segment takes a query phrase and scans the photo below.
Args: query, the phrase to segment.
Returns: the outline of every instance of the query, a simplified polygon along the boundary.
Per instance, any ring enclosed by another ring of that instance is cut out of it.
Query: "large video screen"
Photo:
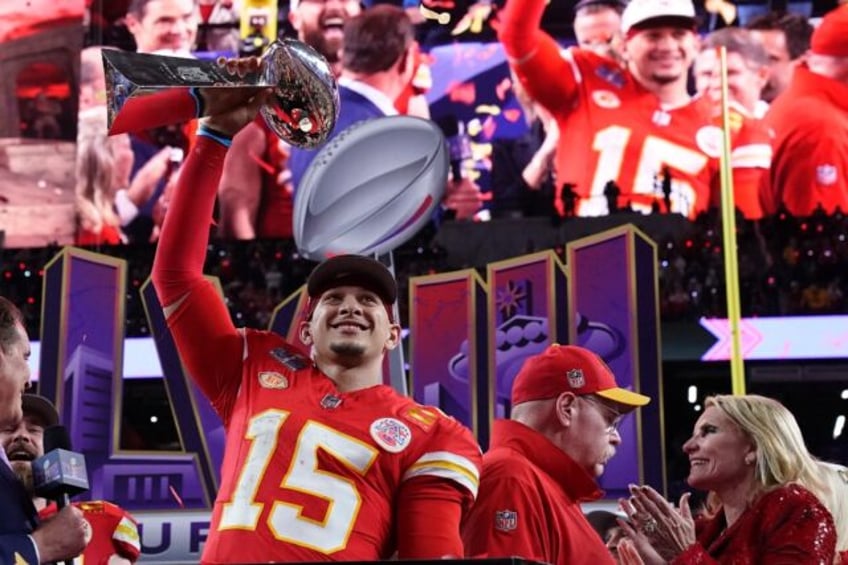
[[[134,280],[142,282],[149,272],[152,250],[144,247],[156,241],[179,168],[193,137],[190,124],[109,137],[105,135],[105,91],[101,53],[103,49],[137,50],[210,59],[222,54],[243,53],[260,34],[293,33],[287,22],[288,4],[268,2],[251,12],[235,2],[225,11],[208,9],[210,2],[184,2],[190,8],[173,21],[175,32],[151,39],[138,17],[127,13],[129,2],[62,1],[28,3],[25,11],[3,2],[0,60],[12,80],[4,82],[11,110],[0,117],[0,246],[5,247],[2,282],[31,312],[29,318],[37,329],[41,270],[57,245],[75,244],[129,259]],[[471,221],[447,221],[429,226],[397,255],[402,275],[484,265],[542,249],[562,249],[567,241],[625,223],[634,223],[657,243],[662,320],[698,327],[698,320],[727,317],[722,222],[715,209],[696,218],[623,209],[598,219],[553,214],[550,200],[544,212],[527,215],[495,198]],[[802,316],[845,313],[848,220],[840,211],[797,218],[783,212],[754,222],[738,217],[737,242],[743,317]],[[523,142],[531,131],[501,47],[490,34],[468,32],[444,44],[426,44],[424,60],[431,78],[422,88],[432,117],[439,123],[454,122],[469,142],[464,170],[482,190],[497,194],[500,156]],[[221,276],[232,308],[245,322],[262,321],[280,295],[278,273],[290,273],[297,249],[291,238],[289,218],[272,212],[248,231],[237,233],[223,204],[212,232],[216,240],[208,270]],[[286,145],[272,136],[263,139],[267,154],[245,157],[252,167],[262,171],[262,190],[282,201],[293,191],[285,172]],[[561,39],[564,48],[572,44],[569,8],[561,8],[546,29]],[[131,297],[128,321],[129,335],[142,336],[146,323]],[[656,201],[664,201],[662,178],[658,179]],[[256,245],[235,244],[247,232]],[[824,8],[814,3],[809,14],[820,15]],[[275,295],[259,299],[266,288]]]
[[[0,116],[0,244],[14,247],[44,246],[52,242],[63,244],[73,242],[75,174],[75,151],[79,56],[82,43],[84,0],[32,0],[25,3],[0,2],[0,67],[4,81],[0,82],[4,109]]]

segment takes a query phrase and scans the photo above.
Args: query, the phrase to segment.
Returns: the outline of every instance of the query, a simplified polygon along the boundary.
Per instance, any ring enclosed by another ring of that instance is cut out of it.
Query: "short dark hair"
[[[138,19],[142,19],[144,15],[147,4],[155,0],[131,0],[127,10],[127,14],[132,14]],[[193,4],[197,4],[197,0],[193,0]]]
[[[810,46],[811,37],[813,32],[813,27],[805,16],[799,14],[774,11],[756,17],[749,21],[745,27],[750,30],[763,31],[782,31],[785,37],[788,54],[791,60],[797,59],[807,52]]]
[[[761,68],[769,64],[768,54],[762,44],[756,40],[748,29],[728,27],[709,33],[701,43],[701,50],[718,47],[725,47],[728,53],[738,53],[750,65],[757,68]]]
[[[371,74],[388,70],[404,55],[414,39],[414,28],[411,20],[402,8],[389,4],[377,4],[347,21],[344,28],[344,44],[342,60],[344,68],[356,73]]]
[[[10,345],[19,339],[19,335],[17,332],[17,324],[24,324],[22,312],[10,301],[0,295],[0,348],[6,351]]]

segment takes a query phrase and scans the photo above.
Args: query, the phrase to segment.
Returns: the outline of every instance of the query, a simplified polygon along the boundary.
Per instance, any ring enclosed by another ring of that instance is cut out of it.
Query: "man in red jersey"
[[[494,423],[491,447],[484,457],[479,497],[462,527],[467,556],[509,557],[516,556],[557,565],[613,565],[615,561],[604,542],[584,515],[580,503],[603,496],[596,482],[621,442],[618,426],[625,415],[650,401],[649,397],[618,387],[612,372],[596,354],[584,348],[554,344],[525,362],[515,379],[511,390],[512,410],[509,420],[499,420]]]
[[[224,422],[227,437],[219,490],[203,555],[205,563],[386,559],[397,553],[400,558],[437,558],[464,553],[459,531],[460,518],[476,496],[480,459],[479,448],[468,430],[438,410],[420,405],[381,383],[384,354],[400,344],[400,327],[389,313],[397,294],[396,283],[384,265],[362,256],[338,256],[319,265],[308,278],[309,315],[299,326],[299,337],[312,351],[308,357],[276,333],[236,329],[222,300],[202,272],[215,196],[230,138],[253,119],[268,93],[264,91],[232,111],[202,120],[197,143],[185,164],[163,228],[153,268],[153,280],[183,362]]]
[[[32,498],[40,520],[47,521],[57,514],[57,505],[34,495],[33,486],[32,461],[44,454],[43,437],[44,428],[59,424],[59,416],[53,404],[44,397],[27,393],[22,396],[23,420],[16,425],[0,429],[0,444],[5,451],[16,474]],[[87,543],[81,556],[85,564],[98,565],[117,565],[134,563],[140,555],[140,540],[136,522],[132,516],[115,504],[103,501],[73,502],[82,513],[86,526]]]
[[[605,191],[611,180],[620,188],[617,206],[647,213],[657,209],[693,217],[710,206],[711,192],[718,188],[718,161],[721,145],[721,132],[712,122],[712,104],[704,99],[693,100],[687,92],[687,73],[697,51],[694,8],[690,0],[631,0],[622,16],[626,69],[620,68],[616,63],[580,49],[561,50],[555,41],[538,28],[545,5],[544,0],[507,0],[499,34],[511,64],[532,97],[548,109],[557,120],[561,134],[555,164],[558,184],[574,184],[577,197],[576,214],[584,216],[603,215],[610,212]],[[668,199],[663,196],[661,179],[670,175],[671,192]],[[555,203],[563,211],[560,197]],[[670,202],[670,210],[664,210],[666,201]]]
[[[825,213],[848,212],[848,6],[843,5],[826,14],[821,23],[813,33],[810,49],[805,62],[795,69],[789,88],[774,101],[765,120],[774,130],[776,136],[773,143],[774,159],[765,191],[767,210],[774,212],[782,206],[795,216],[810,216],[819,206]]]

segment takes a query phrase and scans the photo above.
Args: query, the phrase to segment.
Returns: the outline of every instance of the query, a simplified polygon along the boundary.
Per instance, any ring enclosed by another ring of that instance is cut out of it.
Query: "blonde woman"
[[[631,487],[631,499],[620,501],[632,524],[621,525],[629,537],[618,546],[622,563],[665,563],[682,564],[735,563],[796,563],[829,565],[835,560],[836,532],[831,514],[814,493],[825,489],[817,462],[807,450],[798,424],[791,412],[776,400],[756,395],[712,396],[706,400],[704,412],[696,423],[693,436],[682,446],[690,461],[689,486],[709,492],[715,503],[701,518],[693,519],[688,503],[689,494],[684,494],[676,509],[650,487]]]
[[[121,229],[138,211],[138,207],[148,199],[159,181],[168,171],[168,159],[172,148],[164,148],[143,166],[130,181],[134,158],[128,135],[124,134],[110,137],[106,135],[105,113],[95,112],[85,116],[80,122],[77,141],[76,190],[75,198],[77,225],[75,241],[76,245],[113,245],[126,241]],[[116,195],[119,201],[121,214],[116,205]]]

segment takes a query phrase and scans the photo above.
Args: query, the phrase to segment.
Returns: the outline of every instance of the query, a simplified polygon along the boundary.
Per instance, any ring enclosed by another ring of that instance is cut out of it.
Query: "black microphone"
[[[451,171],[453,180],[458,181],[463,178],[462,169],[463,163],[473,157],[471,149],[471,142],[470,138],[466,132],[464,124],[453,115],[447,115],[439,118],[435,120],[445,137],[447,144]]]
[[[89,489],[89,484],[84,456],[71,450],[71,443],[67,430],[64,426],[58,425],[49,427],[44,430],[43,443],[45,454],[33,461],[32,465],[34,489],[36,495],[56,502],[59,510],[70,504],[70,498]]]

